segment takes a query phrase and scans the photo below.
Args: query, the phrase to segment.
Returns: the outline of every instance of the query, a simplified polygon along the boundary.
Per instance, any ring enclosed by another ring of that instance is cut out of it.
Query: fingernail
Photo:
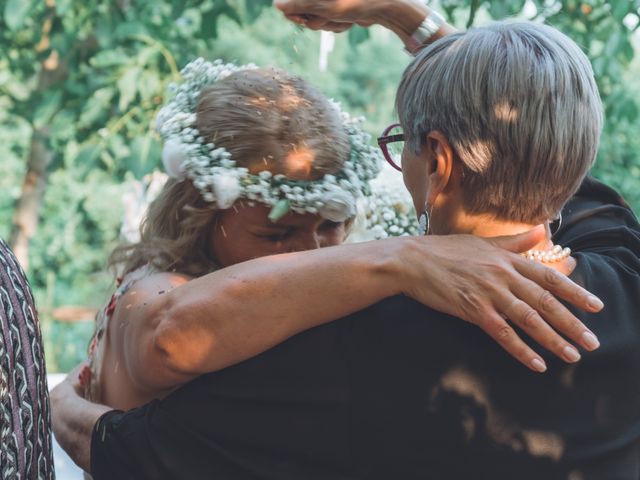
[[[589,307],[590,308],[594,310],[599,310],[603,308],[604,306],[603,302],[597,297],[592,295],[588,297],[588,299],[587,303]]]
[[[531,362],[533,369],[541,373],[545,372],[547,370],[547,366],[546,365],[542,360],[538,358],[534,358]]]
[[[586,348],[590,350],[594,350],[600,347],[600,343],[598,339],[593,333],[587,331],[583,333],[582,337],[583,343]]]
[[[571,363],[573,363],[578,362],[581,358],[581,357],[578,351],[574,348],[570,346],[566,346],[563,350],[563,355],[565,359]]]

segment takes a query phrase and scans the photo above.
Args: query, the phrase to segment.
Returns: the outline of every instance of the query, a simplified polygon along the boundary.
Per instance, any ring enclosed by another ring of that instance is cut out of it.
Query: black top
[[[477,327],[424,307],[404,296],[388,299],[342,320],[307,331],[255,358],[225,370],[199,378],[162,401],[157,401],[127,413],[109,412],[95,426],[92,442],[92,471],[95,479],[150,479],[173,478],[313,480],[364,479],[639,479],[640,471],[640,228],[635,218],[612,190],[589,179],[563,212],[563,225],[554,240],[573,249],[578,265],[570,278],[601,297],[606,306],[602,315],[575,312],[598,336],[603,346],[595,352],[586,354],[578,365],[568,365],[547,354],[548,373],[536,374],[519,365]]]

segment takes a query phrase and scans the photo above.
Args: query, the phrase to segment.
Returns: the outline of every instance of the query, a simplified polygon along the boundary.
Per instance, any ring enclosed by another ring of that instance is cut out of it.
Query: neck
[[[491,217],[483,215],[468,215],[468,214],[458,219],[455,225],[451,226],[451,233],[468,234],[486,238],[515,235],[525,232],[534,228],[537,224],[503,221],[497,220]],[[547,250],[553,246],[548,222],[545,222],[546,234],[544,239],[531,248],[537,250]]]
[[[451,233],[464,233],[481,237],[487,238],[512,235],[516,235],[532,229],[535,225],[527,223],[501,221],[482,215],[465,215],[464,218],[459,218],[455,225],[452,225],[452,229]],[[575,259],[568,257],[562,260],[544,264],[567,275],[572,272],[575,267]],[[550,252],[555,245],[551,239],[551,233],[548,222],[545,222],[546,234],[544,238],[530,249],[541,252]]]
[[[451,225],[451,229],[450,233],[464,233],[486,238],[515,235],[526,232],[536,226],[532,224],[496,220],[486,216],[466,215],[462,218],[459,218],[455,225]],[[565,274],[569,274],[575,266],[575,260],[570,257],[554,263],[546,263],[544,264]],[[554,245],[552,240],[548,222],[545,223],[546,233],[544,239],[530,249],[546,252],[552,249]]]

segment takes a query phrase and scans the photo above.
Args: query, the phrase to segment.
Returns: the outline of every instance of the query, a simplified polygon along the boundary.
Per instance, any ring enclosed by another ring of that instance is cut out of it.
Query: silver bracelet
[[[432,38],[446,21],[438,12],[432,10],[430,14],[426,17],[410,38],[410,44],[406,48],[412,53],[414,52],[424,45],[428,40]]]

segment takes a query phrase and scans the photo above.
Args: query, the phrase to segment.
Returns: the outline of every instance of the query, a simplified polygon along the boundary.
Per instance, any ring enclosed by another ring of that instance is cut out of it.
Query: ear
[[[444,134],[438,131],[432,131],[427,134],[426,141],[426,145],[429,151],[431,159],[429,167],[429,183],[430,187],[427,202],[430,206],[434,204],[439,195],[448,193],[454,180],[454,154],[453,150]]]

